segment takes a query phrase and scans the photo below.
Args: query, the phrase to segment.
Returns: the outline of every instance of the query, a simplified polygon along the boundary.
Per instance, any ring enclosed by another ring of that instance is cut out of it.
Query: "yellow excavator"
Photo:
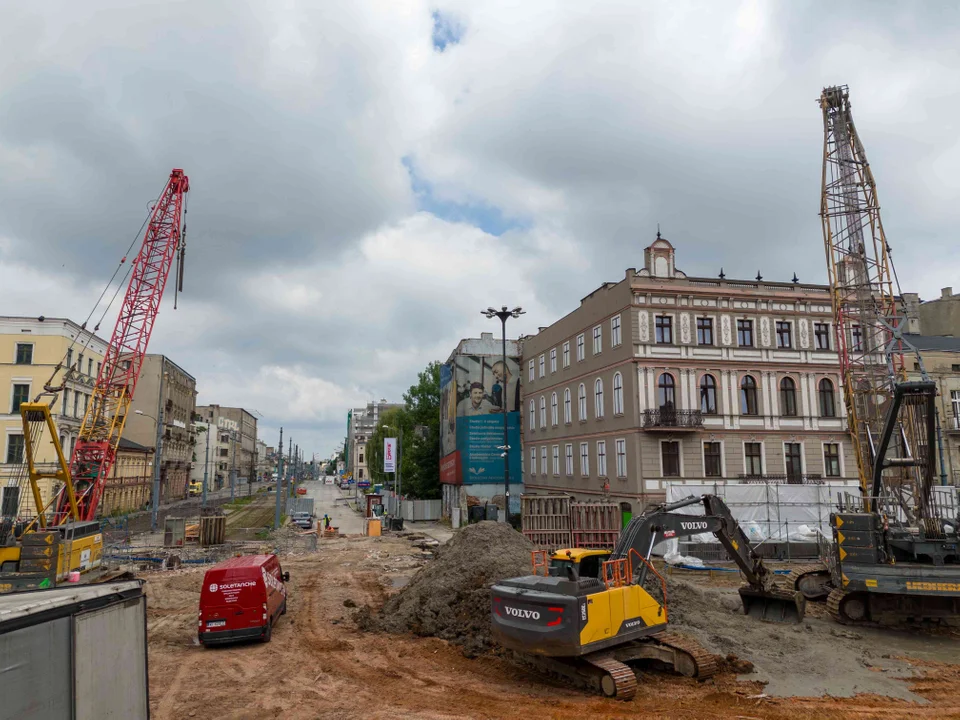
[[[499,581],[491,589],[493,637],[504,647],[515,652],[522,661],[544,671],[559,674],[621,700],[629,700],[636,693],[636,678],[631,663],[653,660],[687,676],[705,679],[717,672],[716,657],[694,641],[667,632],[669,611],[666,583],[650,562],[653,548],[665,539],[713,532],[748,581],[739,590],[745,613],[760,620],[785,623],[798,622],[804,617],[805,601],[801,592],[779,588],[723,501],[717,496],[705,495],[656,506],[630,521],[619,537],[615,550],[563,549],[553,552],[548,565],[545,551],[534,552],[532,575]],[[701,504],[704,515],[690,515],[676,511]],[[659,599],[644,586],[649,578],[655,578]]]

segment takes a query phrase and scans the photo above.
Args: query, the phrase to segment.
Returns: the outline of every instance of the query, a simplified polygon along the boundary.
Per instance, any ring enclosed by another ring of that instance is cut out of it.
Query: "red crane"
[[[190,190],[188,178],[181,169],[174,169],[151,215],[141,247],[132,267],[129,283],[77,440],[70,463],[70,471],[76,494],[80,521],[87,521],[95,518],[106,480],[113,466],[118,445],[140,373],[168,277],[175,255],[179,260],[178,286],[182,286],[184,239],[185,194]],[[67,493],[61,493],[54,521],[60,522],[68,517],[70,507]]]

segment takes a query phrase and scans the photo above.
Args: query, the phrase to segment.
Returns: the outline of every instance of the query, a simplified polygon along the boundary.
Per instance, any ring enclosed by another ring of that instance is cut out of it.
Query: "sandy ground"
[[[343,603],[378,605],[426,560],[408,540],[390,536],[381,538],[342,538],[323,542],[315,555],[286,558],[283,569],[291,571],[289,613],[276,625],[271,642],[206,650],[195,643],[196,612],[203,570],[192,568],[147,576],[151,714],[157,720],[197,718],[523,718],[647,717],[652,718],[927,718],[960,717],[960,666],[930,658],[942,657],[940,650],[927,654],[924,638],[910,635],[908,643],[900,635],[859,638],[876,655],[887,654],[910,672],[885,673],[883,667],[867,668],[908,699],[861,693],[849,698],[815,697],[772,698],[754,677],[722,674],[705,683],[655,672],[639,673],[640,689],[634,701],[622,703],[590,695],[525,671],[493,655],[471,660],[443,640],[360,633],[352,621],[352,610]],[[704,579],[702,583],[724,585],[723,581]],[[889,675],[913,675],[902,681]],[[809,669],[797,666],[798,678]]]

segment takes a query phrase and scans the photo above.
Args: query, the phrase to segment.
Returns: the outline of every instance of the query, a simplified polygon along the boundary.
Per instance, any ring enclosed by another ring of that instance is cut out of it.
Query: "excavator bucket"
[[[800,592],[779,588],[766,590],[748,585],[744,585],[739,590],[745,614],[761,621],[779,623],[798,623],[803,620],[805,613],[805,599]]]

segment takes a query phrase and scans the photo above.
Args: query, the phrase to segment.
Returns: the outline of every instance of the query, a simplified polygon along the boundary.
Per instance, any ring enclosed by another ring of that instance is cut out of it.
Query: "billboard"
[[[384,438],[383,472],[388,473],[396,473],[396,458],[397,438]]]
[[[505,364],[501,355],[463,355],[455,356],[441,368],[441,447],[442,481],[453,484],[503,482],[503,461],[499,447],[503,445],[503,409],[507,409],[509,442],[511,449],[510,477],[519,484],[521,455],[519,425],[520,396],[519,361],[508,356]]]

